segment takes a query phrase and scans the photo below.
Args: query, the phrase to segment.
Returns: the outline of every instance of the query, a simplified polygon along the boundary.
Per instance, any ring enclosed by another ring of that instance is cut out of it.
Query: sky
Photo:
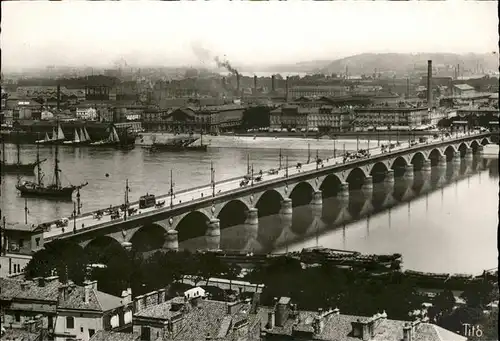
[[[443,2],[419,1],[402,2],[372,1],[355,1],[315,2],[305,1],[253,2],[213,0],[204,2],[110,1],[99,2],[73,1],[50,2],[46,1],[2,1],[2,66],[4,70],[44,67],[48,65],[63,66],[109,66],[121,58],[129,65],[143,66],[152,65],[175,66],[204,65],[212,68],[215,55],[225,58],[235,65],[283,64],[314,60],[330,60],[364,52],[410,52],[490,53],[498,49],[497,1],[483,1],[450,0]]]

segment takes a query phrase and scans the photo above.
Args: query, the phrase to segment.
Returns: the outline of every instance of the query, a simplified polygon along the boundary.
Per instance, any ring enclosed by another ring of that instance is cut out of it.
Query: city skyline
[[[332,60],[361,53],[418,53],[422,52],[487,53],[497,50],[497,20],[494,2],[476,2],[456,0],[444,2],[411,2],[401,3],[379,2],[270,2],[263,3],[237,2],[177,2],[173,3],[153,2],[74,2],[68,3],[30,2],[15,2],[3,3],[2,65],[5,71],[16,71],[23,68],[39,68],[47,65],[112,67],[117,60],[125,61],[130,65],[203,66],[214,69],[216,56],[229,60],[237,69],[240,65],[287,64],[317,60]]]

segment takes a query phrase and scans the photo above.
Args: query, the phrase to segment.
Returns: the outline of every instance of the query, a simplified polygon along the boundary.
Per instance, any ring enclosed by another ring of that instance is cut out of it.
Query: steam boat
[[[152,144],[148,149],[153,152],[158,151],[171,151],[175,152],[182,151],[199,151],[206,152],[209,146],[203,143],[203,133],[201,133],[200,138],[200,145],[194,145],[192,144],[198,140],[198,138],[190,136],[191,137],[183,137],[172,140],[166,143],[157,143],[154,139]]]

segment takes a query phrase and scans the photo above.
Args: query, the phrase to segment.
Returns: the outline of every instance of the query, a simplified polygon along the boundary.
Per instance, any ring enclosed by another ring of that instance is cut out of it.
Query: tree
[[[438,310],[440,312],[443,314],[447,314],[451,313],[456,303],[455,298],[453,294],[450,289],[445,289],[445,290],[437,294],[434,298],[432,303]]]
[[[230,282],[229,281],[230,286],[230,290],[232,290],[232,280],[237,278],[241,273],[242,269],[239,265],[235,263],[232,263],[226,266],[226,272],[225,270],[226,275]]]

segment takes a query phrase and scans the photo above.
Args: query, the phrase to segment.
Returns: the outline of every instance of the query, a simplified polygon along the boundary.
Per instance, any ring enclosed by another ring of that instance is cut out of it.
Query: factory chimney
[[[254,75],[254,92],[257,93],[257,82],[258,80],[256,75]]]
[[[236,73],[237,87],[237,94],[239,97],[240,93],[240,74],[238,73]]]
[[[288,102],[289,98],[288,99],[289,91],[289,76],[286,77],[285,86],[285,101]]]
[[[433,108],[432,107],[432,60],[428,60],[428,64],[427,81],[427,104],[429,109]]]
[[[58,83],[57,88],[57,111],[61,110],[60,109],[60,86]]]
[[[271,79],[272,83],[271,86],[271,90],[274,92],[276,88],[275,87],[275,75],[272,75]]]

